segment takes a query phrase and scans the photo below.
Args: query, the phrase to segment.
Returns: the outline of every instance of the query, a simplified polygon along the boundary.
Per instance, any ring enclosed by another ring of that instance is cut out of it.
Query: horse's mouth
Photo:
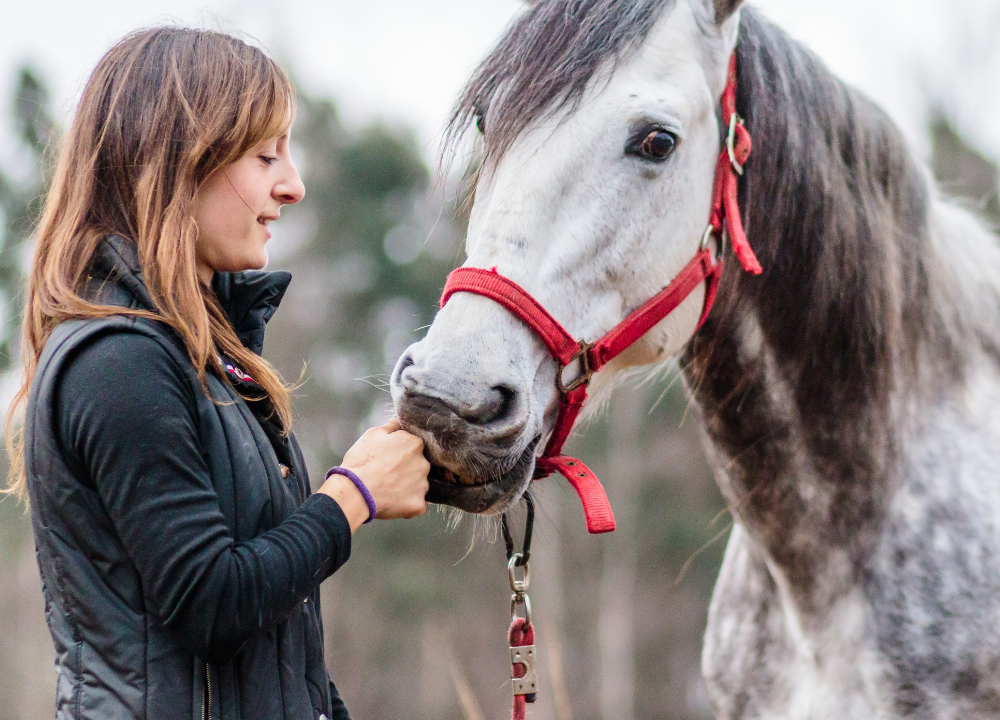
[[[459,475],[451,470],[437,465],[433,465],[428,479],[438,482],[474,487],[486,485],[489,481],[480,482],[468,477]]]
[[[533,468],[535,450],[540,438],[535,438],[524,450],[512,467],[497,477],[481,481],[466,475],[461,475],[441,466],[433,465],[429,477],[429,490],[426,498],[428,502],[452,506],[467,512],[479,514],[489,512],[498,506],[506,506],[511,501]]]

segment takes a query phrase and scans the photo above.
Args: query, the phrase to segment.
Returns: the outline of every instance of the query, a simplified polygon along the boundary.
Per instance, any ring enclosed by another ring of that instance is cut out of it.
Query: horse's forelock
[[[590,82],[602,67],[625,60],[640,47],[657,21],[676,0],[537,0],[517,18],[473,75],[455,107],[446,135],[446,158],[453,149],[471,123],[489,110],[485,138],[487,162],[496,163],[522,131],[548,113],[570,108],[580,99]]]

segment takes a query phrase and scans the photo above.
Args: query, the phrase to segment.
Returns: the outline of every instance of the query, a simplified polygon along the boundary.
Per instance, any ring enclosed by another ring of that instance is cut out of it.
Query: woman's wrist
[[[369,511],[369,516],[365,523],[369,523],[373,521],[377,515],[378,510],[373,496],[366,485],[357,473],[350,469],[342,466],[338,466],[329,469],[326,476],[328,480],[333,475],[340,475],[349,479],[361,494]]]
[[[339,474],[331,474],[317,492],[327,495],[337,502],[349,522],[352,534],[363,524],[371,519],[368,505],[359,488],[346,476]]]

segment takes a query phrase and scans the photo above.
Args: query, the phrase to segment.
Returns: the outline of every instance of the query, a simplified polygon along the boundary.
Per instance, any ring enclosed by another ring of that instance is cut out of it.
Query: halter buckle
[[[593,346],[592,344],[581,341],[579,345],[579,349],[566,365],[562,366],[557,373],[556,379],[558,388],[564,396],[582,386],[588,386],[592,378],[594,371],[591,366],[590,356],[589,353]],[[575,363],[579,363],[580,373],[571,381],[568,384],[563,381],[563,371]]]

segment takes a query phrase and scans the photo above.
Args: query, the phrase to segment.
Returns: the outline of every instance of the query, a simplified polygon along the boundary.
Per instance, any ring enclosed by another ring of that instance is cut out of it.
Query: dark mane
[[[761,317],[775,320],[766,329],[770,346],[786,352],[806,375],[797,387],[825,396],[804,398],[819,412],[839,393],[867,401],[885,397],[893,381],[893,366],[923,342],[946,343],[948,329],[935,325],[936,312],[931,291],[934,251],[930,244],[928,177],[915,161],[905,140],[890,118],[868,98],[836,78],[817,57],[751,8],[743,9],[737,53],[740,71],[737,104],[752,134],[755,148],[745,180],[741,184],[741,203],[750,241],[766,271],[758,278],[730,272],[720,296],[740,299],[741,307],[756,307]],[[811,367],[822,376],[808,377]]]
[[[962,344],[971,334],[951,289],[952,282],[934,247],[930,227],[931,194],[928,175],[914,159],[899,129],[872,101],[836,78],[817,57],[751,8],[743,8],[737,52],[739,67],[737,107],[753,137],[754,150],[740,187],[740,203],[749,239],[765,271],[759,277],[744,273],[730,251],[713,312],[685,351],[682,363],[713,440],[749,474],[737,480],[799,477],[789,465],[804,452],[834,490],[838,530],[845,540],[872,518],[898,449],[893,399],[911,389],[925,397],[946,392],[964,375]],[[805,503],[794,484],[759,481],[747,510],[781,550],[778,561],[787,568],[806,568],[785,539],[796,529],[781,524],[796,503]]]
[[[539,0],[519,16],[473,75],[456,105],[446,133],[445,147],[452,147],[471,123],[488,113],[485,136],[487,160],[496,162],[524,129],[547,113],[573,107],[597,72],[608,63],[619,63],[640,47],[657,21],[675,0]]]

